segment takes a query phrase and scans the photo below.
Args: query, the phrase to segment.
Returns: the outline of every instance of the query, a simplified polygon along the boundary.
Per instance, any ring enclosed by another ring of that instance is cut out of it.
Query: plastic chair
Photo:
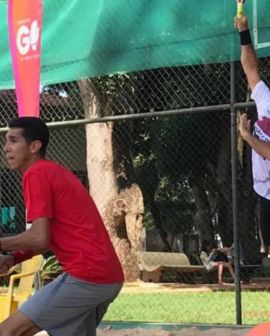
[[[8,288],[0,287],[0,322],[9,317],[12,313],[16,311],[19,305],[29,298],[32,294],[33,286],[35,278],[39,271],[43,262],[43,255],[39,255],[33,257],[33,258],[23,262],[21,265],[21,273],[15,274],[10,276],[9,284]],[[19,283],[17,287],[15,287],[15,281],[19,279]]]

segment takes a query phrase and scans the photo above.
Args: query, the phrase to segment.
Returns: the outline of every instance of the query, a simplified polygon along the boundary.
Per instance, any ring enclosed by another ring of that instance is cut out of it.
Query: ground
[[[97,336],[247,336],[250,329],[246,328],[241,329],[227,328],[215,328],[209,329],[202,331],[195,327],[184,328],[180,330],[170,331],[166,331],[159,329],[144,329],[140,328],[124,329],[112,329],[109,327],[106,328],[98,329]],[[38,336],[49,336],[46,332],[43,331],[35,335]]]
[[[131,329],[113,330],[109,328],[100,330],[98,330],[97,336],[248,336],[248,329],[237,330],[228,328],[215,328],[202,331],[194,327],[190,328],[186,328],[178,331],[166,331],[158,329],[143,329],[137,328]]]
[[[195,327],[190,327],[179,330],[173,331],[166,331],[159,329],[144,329],[138,328],[126,329],[122,329],[114,330],[110,328],[100,329],[98,331],[97,336],[247,336],[250,329],[245,328],[241,329],[229,328],[214,328],[208,329],[203,331]],[[222,288],[216,284],[210,285],[194,285],[191,289],[190,285],[180,284],[170,284],[150,283],[138,282],[136,283],[126,283],[122,291],[126,293],[159,293],[162,288],[162,292],[173,292],[177,291],[182,292],[190,291],[195,292],[206,292],[211,291],[217,289],[221,290],[224,289],[228,290],[230,286],[233,291],[235,286],[231,285],[225,286]],[[246,286],[250,289],[253,289],[251,284]]]
[[[124,329],[113,329],[109,327],[98,329],[97,336],[248,336],[248,328],[237,329],[233,327],[231,328],[224,327],[214,328],[214,325],[213,328],[205,330],[201,330],[195,327],[190,327],[179,330],[171,331],[167,331],[159,329],[144,329],[140,328]],[[192,288],[188,285],[182,284],[172,284],[150,283],[138,282],[134,283],[126,283],[122,291],[126,293],[159,293],[162,289],[162,292],[176,292],[174,291],[185,292],[189,291],[196,292],[208,292],[216,289],[220,290],[224,289],[228,290],[229,289],[234,290],[234,285],[220,286],[216,284],[210,285],[193,285]],[[251,285],[244,285],[250,290],[255,290],[259,288],[259,285],[249,284]],[[38,336],[47,336],[46,332],[40,332]],[[269,282],[266,287],[269,288],[270,284]],[[265,283],[263,288],[265,289]]]

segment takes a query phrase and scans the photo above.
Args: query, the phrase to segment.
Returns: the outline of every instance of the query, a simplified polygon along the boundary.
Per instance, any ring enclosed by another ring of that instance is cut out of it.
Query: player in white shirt
[[[261,79],[258,61],[255,51],[253,47],[247,19],[244,15],[235,19],[236,27],[239,29],[241,45],[241,62],[248,81],[249,86],[252,91],[251,97],[256,103],[258,118],[254,126],[254,132],[252,135],[250,128],[250,121],[245,113],[241,115],[239,125],[240,136],[249,144],[252,149],[252,166],[254,190],[259,195],[260,201],[260,218],[262,234],[266,254],[269,254],[270,240],[270,90]]]

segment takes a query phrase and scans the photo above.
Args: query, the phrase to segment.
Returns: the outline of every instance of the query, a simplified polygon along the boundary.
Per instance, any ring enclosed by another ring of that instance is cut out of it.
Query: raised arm
[[[235,24],[238,29],[240,34],[241,50],[241,62],[248,81],[249,85],[252,91],[261,79],[259,68],[258,60],[255,51],[253,47],[251,38],[248,26],[248,22],[246,16],[242,16],[235,19]],[[239,121],[239,129],[241,137],[247,142],[254,151],[265,159],[270,160],[270,143],[261,140],[257,137],[252,134],[250,130],[250,120],[248,120],[246,114],[241,114]]]
[[[241,61],[245,75],[249,85],[252,91],[256,85],[261,79],[258,60],[253,46],[248,25],[247,17],[243,16],[235,19],[235,24],[238,29],[240,34],[241,48]]]

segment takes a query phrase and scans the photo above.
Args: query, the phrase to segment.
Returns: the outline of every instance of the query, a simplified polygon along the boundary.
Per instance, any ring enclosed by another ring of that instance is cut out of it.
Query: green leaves
[[[40,271],[41,282],[44,284],[45,282],[49,282],[51,281],[59,275],[63,271],[62,267],[58,261],[55,256],[51,256],[44,260],[44,261]]]

